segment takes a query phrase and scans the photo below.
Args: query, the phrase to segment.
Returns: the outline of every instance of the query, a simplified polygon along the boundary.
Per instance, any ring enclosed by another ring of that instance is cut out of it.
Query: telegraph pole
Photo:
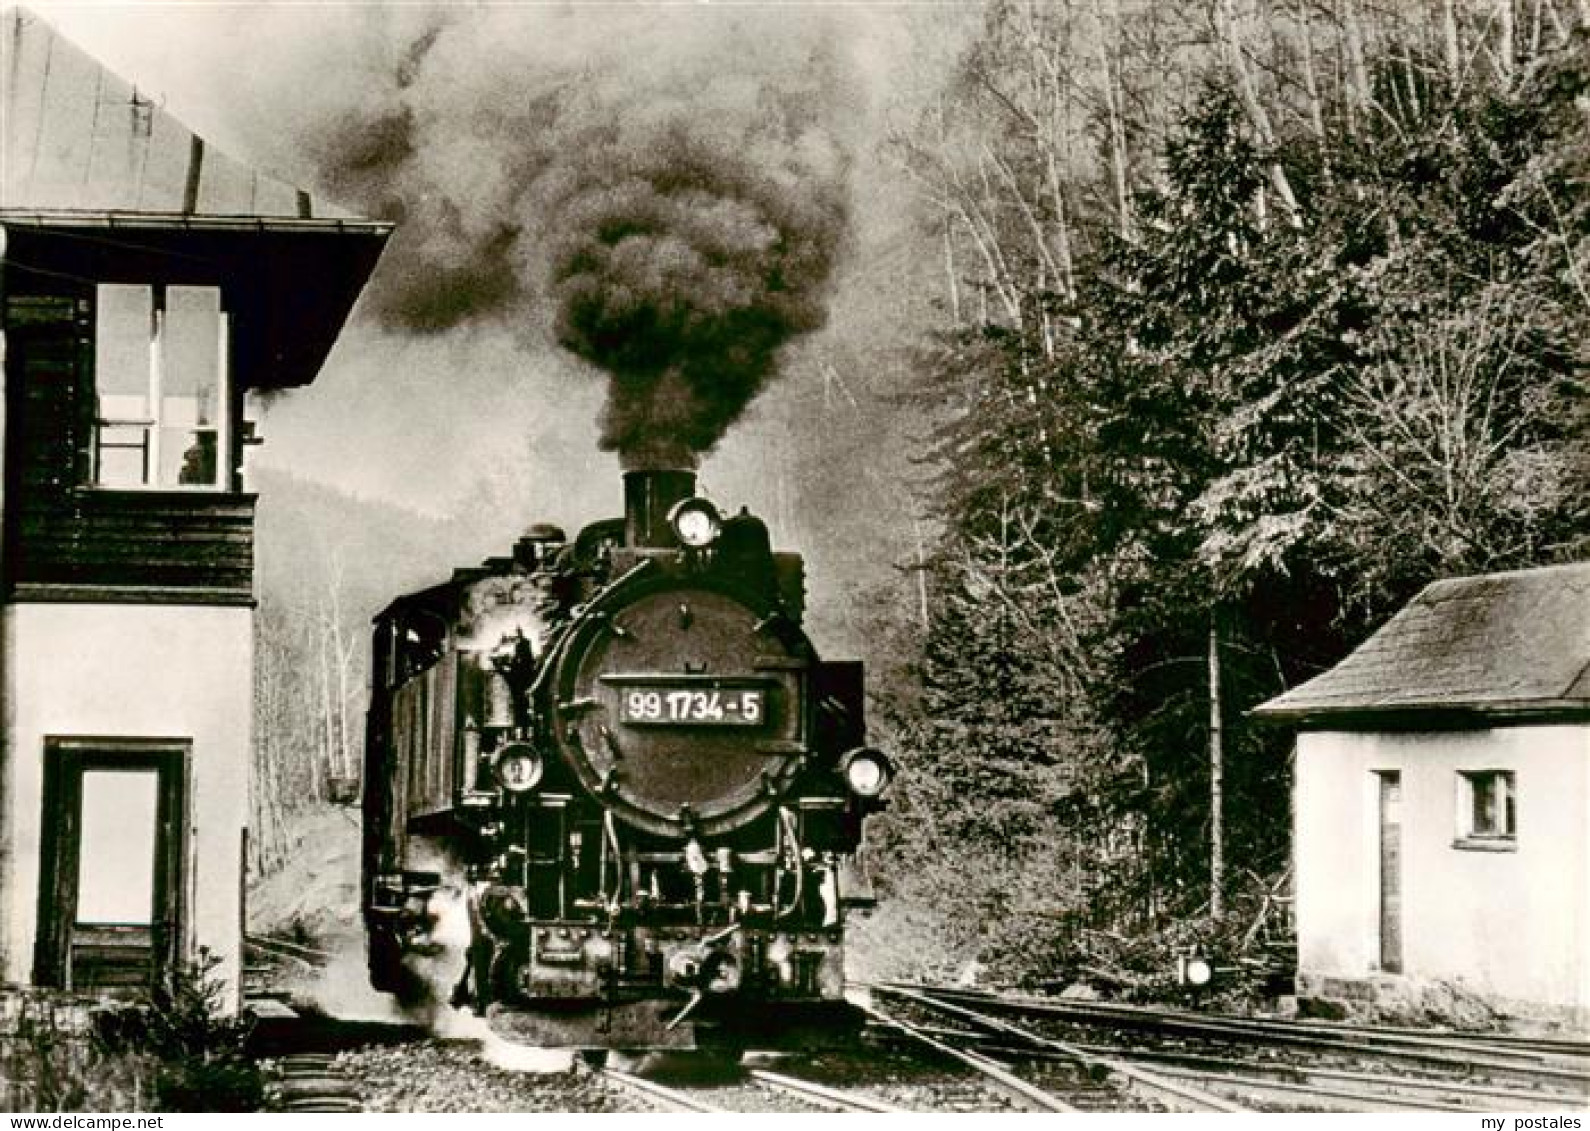
[[[1210,917],[1217,920],[1223,915],[1224,856],[1223,811],[1223,737],[1221,705],[1219,644],[1216,617],[1212,612],[1208,636],[1210,798]]]

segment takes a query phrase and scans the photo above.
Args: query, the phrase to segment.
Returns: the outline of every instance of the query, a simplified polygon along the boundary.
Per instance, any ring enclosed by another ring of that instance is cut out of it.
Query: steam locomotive
[[[867,816],[879,810],[893,770],[888,757],[866,744],[861,663],[821,660],[803,629],[804,571],[799,555],[772,551],[767,525],[746,511],[726,517],[696,493],[692,471],[626,472],[624,516],[587,525],[570,544],[556,527],[533,526],[506,556],[396,600],[375,619],[363,806],[363,909],[371,983],[382,992],[414,993],[416,960],[439,950],[449,898],[468,916],[466,955],[451,995],[513,1038],[551,1047],[643,1049],[789,1047],[854,1023],[844,999],[843,930],[846,911],[872,902],[856,860]]]

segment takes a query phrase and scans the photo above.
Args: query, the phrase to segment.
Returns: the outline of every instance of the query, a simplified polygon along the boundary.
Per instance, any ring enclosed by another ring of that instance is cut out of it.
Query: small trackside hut
[[[0,71],[5,103],[0,192],[0,282],[4,359],[0,683],[0,982],[94,993],[140,988],[207,949],[238,1003],[243,920],[242,892],[253,712],[254,495],[246,489],[243,454],[253,439],[249,394],[306,385],[314,379],[386,242],[388,226],[318,213],[308,195],[230,160],[23,8],[0,15]]]
[[[1255,709],[1258,717],[1297,726],[1294,842],[1300,994],[1327,999],[1416,1003],[1471,996],[1506,1012],[1590,1025],[1590,562],[1448,580],[1433,584],[1334,669]]]

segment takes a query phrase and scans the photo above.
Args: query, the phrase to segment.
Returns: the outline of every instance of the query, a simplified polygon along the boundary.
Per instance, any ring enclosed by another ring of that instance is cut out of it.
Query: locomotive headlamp
[[[721,528],[721,518],[716,508],[704,498],[692,497],[677,503],[669,513],[668,520],[681,544],[693,548],[701,548],[710,544],[717,538]]]
[[[509,743],[496,754],[493,764],[493,771],[498,784],[510,793],[521,793],[534,787],[541,779],[544,769],[542,758],[532,747],[524,743]]]
[[[863,798],[875,798],[884,791],[892,777],[892,766],[886,756],[876,749],[864,747],[852,751],[844,757],[841,769],[847,784],[854,793]]]

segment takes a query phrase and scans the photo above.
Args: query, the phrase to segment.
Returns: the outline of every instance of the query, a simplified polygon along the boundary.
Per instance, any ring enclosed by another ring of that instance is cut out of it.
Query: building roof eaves
[[[1260,722],[1295,726],[1305,730],[1399,730],[1417,726],[1426,729],[1457,729],[1514,724],[1543,724],[1559,722],[1590,721],[1590,703],[1582,699],[1401,703],[1379,705],[1355,703],[1338,706],[1309,705],[1296,707],[1263,705],[1248,713]]]
[[[394,225],[381,221],[327,217],[272,217],[253,215],[218,215],[137,211],[18,208],[0,206],[0,224],[41,228],[81,228],[147,230],[173,230],[289,233],[333,232],[384,237],[392,232]]]

